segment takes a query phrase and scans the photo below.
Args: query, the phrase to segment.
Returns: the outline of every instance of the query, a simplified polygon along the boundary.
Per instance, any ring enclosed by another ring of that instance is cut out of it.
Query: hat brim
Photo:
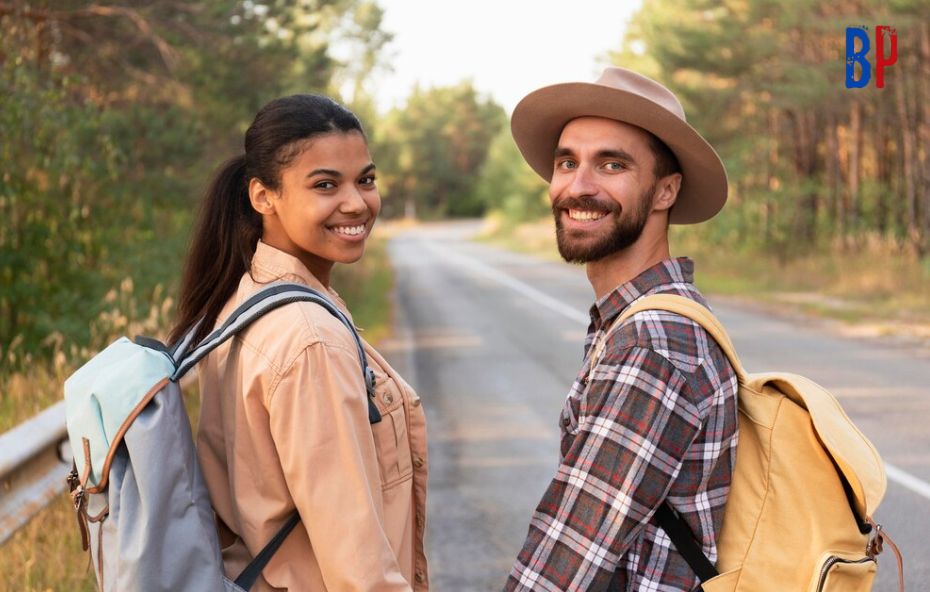
[[[608,118],[638,126],[652,133],[666,144],[676,156],[681,167],[683,179],[676,202],[670,212],[670,223],[691,224],[706,221],[718,213],[726,202],[728,183],[725,169],[718,155],[696,130],[674,114],[640,95],[594,83],[577,82],[557,84],[539,89],[526,96],[516,107],[511,118],[511,131],[516,144],[531,168],[548,182],[553,175],[554,153],[563,128],[573,119],[588,116]]]

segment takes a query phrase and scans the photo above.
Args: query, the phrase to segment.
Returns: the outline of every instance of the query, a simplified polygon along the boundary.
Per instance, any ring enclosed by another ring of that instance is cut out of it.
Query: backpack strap
[[[659,507],[655,513],[657,523],[666,533],[678,551],[698,577],[701,584],[718,575],[716,568],[702,551],[687,523],[678,515],[674,511],[666,500]]]
[[[264,568],[292,530],[295,528],[300,519],[299,515],[296,511],[281,528],[278,532],[253,559],[240,574],[236,579],[234,583],[244,590],[248,591],[254,585]]]
[[[300,284],[286,283],[274,283],[254,294],[232,312],[220,327],[215,330],[194,347],[189,350],[199,322],[173,347],[169,350],[176,363],[176,369],[170,380],[177,381],[214,349],[243,330],[260,317],[274,309],[293,302],[305,301],[319,304],[345,325],[354,338],[366,387],[370,423],[377,423],[381,421],[381,416],[373,401],[375,382],[374,374],[368,366],[363,344],[352,323],[343,312],[324,295],[318,291]]]

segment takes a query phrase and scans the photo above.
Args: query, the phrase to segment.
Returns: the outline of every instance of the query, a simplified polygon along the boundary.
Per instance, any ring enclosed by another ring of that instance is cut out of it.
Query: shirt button
[[[571,423],[570,418],[566,416],[562,418],[560,422],[562,426],[567,428],[570,424]]]
[[[418,468],[418,469],[423,467],[424,463],[423,459],[419,457],[415,457],[413,462],[416,468]]]
[[[390,393],[386,393],[383,398],[387,404],[389,404],[393,403],[394,399],[393,395]]]
[[[415,579],[417,583],[422,584],[425,582],[425,575],[421,572],[417,572],[415,575]]]
[[[589,382],[589,378],[587,375],[583,377],[581,381],[583,385],[587,385]]]

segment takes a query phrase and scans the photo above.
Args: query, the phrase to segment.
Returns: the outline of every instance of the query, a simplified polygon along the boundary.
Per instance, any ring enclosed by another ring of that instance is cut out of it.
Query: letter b
[[[866,57],[870,49],[870,42],[868,34],[865,30],[855,27],[847,27],[846,32],[846,78],[845,82],[846,88],[863,88],[867,86],[871,78],[871,65]],[[862,72],[861,80],[855,81],[855,62],[860,64]],[[857,53],[855,50],[855,39],[861,40],[861,49]]]

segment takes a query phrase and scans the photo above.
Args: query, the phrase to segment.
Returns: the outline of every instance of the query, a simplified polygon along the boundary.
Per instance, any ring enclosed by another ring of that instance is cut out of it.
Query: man
[[[719,347],[697,323],[670,312],[645,311],[613,327],[621,312],[647,294],[674,293],[707,304],[693,284],[693,263],[687,258],[669,258],[668,225],[695,223],[710,219],[723,207],[727,196],[727,176],[718,155],[686,121],[682,107],[670,91],[655,81],[621,68],[607,68],[596,83],[569,83],[542,88],[525,97],[513,112],[512,136],[531,167],[548,181],[560,253],[567,262],[584,263],[597,300],[591,308],[584,362],[561,414],[561,462],[532,519],[526,541],[512,569],[505,590],[608,590],[691,591],[701,582],[658,523],[655,513],[665,501],[687,525],[697,546],[713,563],[734,463],[737,438],[736,374]],[[602,339],[605,346],[600,356],[591,353]]]

